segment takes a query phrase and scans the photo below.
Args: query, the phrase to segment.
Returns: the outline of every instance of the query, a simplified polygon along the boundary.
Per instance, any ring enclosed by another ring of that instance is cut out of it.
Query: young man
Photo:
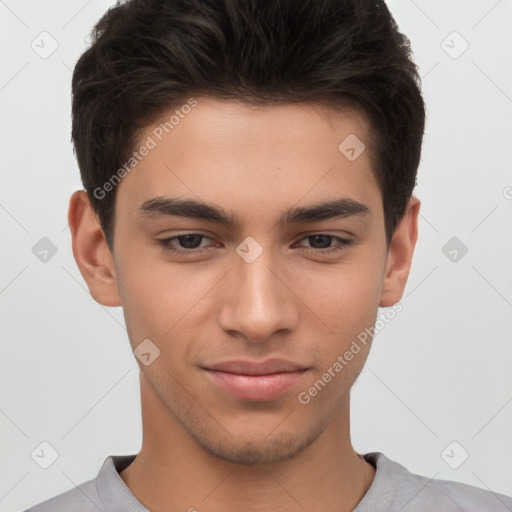
[[[75,259],[94,299],[105,306],[123,306],[130,342],[139,363],[144,437],[139,454],[107,457],[96,478],[30,509],[34,512],[145,511],[399,511],[512,511],[512,499],[467,485],[417,476],[379,452],[357,454],[350,443],[349,393],[366,360],[379,307],[398,307],[405,287],[417,237],[418,199],[413,196],[426,115],[408,39],[400,33],[383,1],[374,0],[132,0],[112,8],[96,25],[92,46],[80,58],[73,75],[73,140],[85,190],[73,193],[69,213]]]

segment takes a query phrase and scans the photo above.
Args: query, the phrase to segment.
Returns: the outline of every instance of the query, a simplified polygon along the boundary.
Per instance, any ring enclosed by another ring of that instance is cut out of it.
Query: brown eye
[[[200,247],[201,241],[209,238],[204,235],[194,233],[190,233],[159,240],[159,244],[168,251],[180,254],[195,254],[206,249],[205,247]]]
[[[308,235],[301,240],[308,240],[310,244],[310,248],[313,252],[320,253],[327,253],[340,252],[344,250],[348,246],[353,242],[347,239],[328,234],[319,233],[319,234]],[[332,245],[333,240],[337,240],[338,242],[335,246]]]

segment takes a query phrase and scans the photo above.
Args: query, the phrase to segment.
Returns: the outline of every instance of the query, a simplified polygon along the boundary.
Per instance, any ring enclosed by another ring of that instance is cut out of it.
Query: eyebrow
[[[220,223],[229,227],[238,227],[239,224],[234,213],[226,211],[222,207],[193,199],[174,197],[155,197],[144,202],[137,209],[138,216],[149,218],[164,216],[174,216],[197,219]],[[296,223],[312,223],[337,218],[344,218],[356,215],[371,215],[371,211],[367,205],[349,198],[340,198],[322,202],[304,207],[296,207],[289,209],[282,213],[277,223],[279,227]]]

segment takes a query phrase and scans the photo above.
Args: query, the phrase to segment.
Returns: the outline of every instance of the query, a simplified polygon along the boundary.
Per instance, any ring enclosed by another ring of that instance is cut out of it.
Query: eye
[[[159,240],[159,244],[165,249],[171,252],[181,254],[191,254],[201,252],[208,249],[204,247],[198,249],[203,238],[205,239],[211,240],[204,235],[194,233],[190,233]],[[176,245],[176,241],[181,244],[181,248]]]
[[[178,254],[190,255],[208,251],[211,247],[205,246],[201,246],[201,243],[204,239],[211,240],[210,238],[198,233],[188,233],[164,239],[158,241],[161,247],[173,253]],[[313,247],[307,247],[301,246],[312,252],[319,254],[328,254],[340,252],[346,249],[352,242],[352,240],[346,239],[333,235],[322,233],[305,236],[301,241],[309,240]],[[337,245],[332,245],[333,240],[338,240]]]
[[[313,247],[311,247],[311,251],[324,254],[327,253],[329,254],[344,251],[351,243],[352,245],[352,240],[346,239],[328,234],[321,233],[317,234],[313,234],[303,238],[301,241],[308,240],[313,243]],[[333,247],[331,243],[335,238],[339,243]]]

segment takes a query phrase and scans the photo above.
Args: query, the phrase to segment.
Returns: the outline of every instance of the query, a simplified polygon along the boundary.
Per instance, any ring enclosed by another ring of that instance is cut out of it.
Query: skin
[[[349,424],[349,391],[362,368],[370,347],[370,342],[305,406],[297,398],[299,393],[308,390],[349,347],[358,334],[374,325],[379,307],[390,307],[402,298],[417,238],[418,198],[411,197],[406,212],[396,228],[388,251],[385,238],[382,196],[372,170],[366,118],[354,111],[341,112],[314,104],[255,107],[239,102],[199,97],[197,106],[118,184],[113,252],[109,249],[85,191],[76,191],[71,198],[69,213],[75,259],[94,299],[105,306],[122,306],[132,349],[148,338],[160,349],[160,355],[148,367],[139,361],[143,428],[142,450],[120,476],[140,502],[154,512],[173,510],[224,511],[250,511],[351,511],[369,489],[376,471],[352,448]],[[236,398],[213,384],[202,367],[232,359],[262,360],[272,357],[287,359],[307,367],[293,387],[274,400],[254,401]],[[173,195],[213,203],[235,214],[240,224],[235,229],[210,221],[168,216],[143,217],[136,209],[148,199]],[[368,205],[369,214],[282,226],[275,224],[282,210],[344,196]],[[206,235],[193,246],[174,241],[174,248],[208,248],[193,255],[175,255],[159,244],[159,240],[189,233]],[[349,134],[356,134],[368,147],[355,161],[349,161],[337,148]],[[250,235],[263,249],[259,257],[249,264],[235,250]],[[334,238],[318,242],[313,234],[331,234]],[[335,236],[352,240],[352,244],[342,247]],[[336,253],[320,253],[328,247],[341,247]],[[149,127],[142,140],[155,129],[159,122]]]

